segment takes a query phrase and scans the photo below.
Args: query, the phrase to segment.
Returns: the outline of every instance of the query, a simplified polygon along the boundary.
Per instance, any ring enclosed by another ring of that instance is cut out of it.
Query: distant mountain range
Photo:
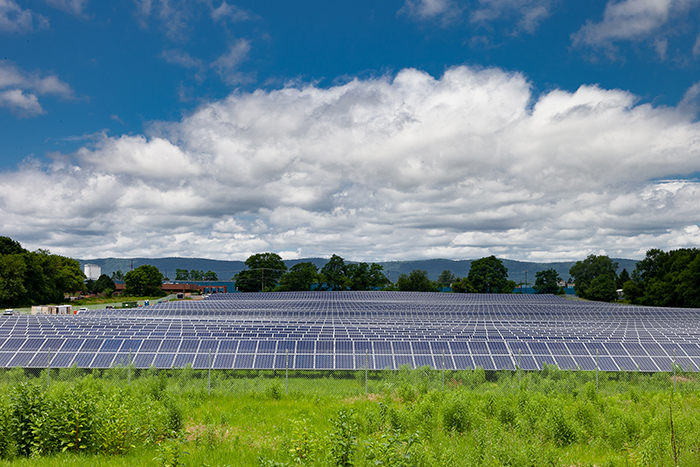
[[[131,269],[146,264],[157,267],[168,279],[175,279],[175,269],[199,270],[206,272],[211,270],[216,273],[220,280],[228,281],[237,273],[247,268],[243,261],[231,261],[194,258],[172,258],[135,258],[131,259],[111,258],[80,260],[81,268],[87,263],[99,265],[103,274],[111,275],[120,269],[124,274]],[[468,275],[472,260],[427,259],[429,260],[378,262],[384,269],[385,273],[391,281],[395,282],[399,275],[403,273],[407,274],[416,269],[427,271],[430,278],[435,281],[443,270],[448,270],[458,277],[463,277]],[[523,282],[534,283],[536,272],[552,268],[556,270],[565,281],[569,278],[569,271],[576,261],[542,263],[515,261],[502,258],[504,265],[508,268],[509,278],[518,283]],[[324,258],[307,258],[285,261],[286,266],[290,267],[300,262],[312,262],[320,269],[329,260]],[[637,260],[613,258],[618,264],[618,273],[624,268],[630,273],[634,270]]]

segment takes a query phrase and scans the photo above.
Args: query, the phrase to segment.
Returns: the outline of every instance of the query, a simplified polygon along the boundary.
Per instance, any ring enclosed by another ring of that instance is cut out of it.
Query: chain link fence
[[[346,397],[369,395],[384,395],[406,391],[428,392],[460,389],[513,392],[523,389],[547,392],[561,391],[570,392],[586,387],[609,394],[626,392],[633,388],[644,391],[677,392],[689,392],[700,391],[700,373],[674,364],[670,372],[645,372],[637,371],[623,372],[566,370],[544,363],[541,370],[486,370],[479,368],[465,370],[425,367],[412,368],[406,365],[394,370],[388,369],[378,370],[366,368],[355,370],[302,370],[287,368],[271,370],[234,369],[193,368],[190,364],[182,368],[160,369],[154,368],[136,368],[133,364],[119,365],[104,369],[71,367],[65,368],[0,368],[0,385],[11,386],[29,382],[48,388],[57,383],[70,383],[88,377],[124,388],[155,378],[164,379],[169,390],[175,393],[191,392],[200,395],[245,396],[263,395],[273,397],[315,395]]]

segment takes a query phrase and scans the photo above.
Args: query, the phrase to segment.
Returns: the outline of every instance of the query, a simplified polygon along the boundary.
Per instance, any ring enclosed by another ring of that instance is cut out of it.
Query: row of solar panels
[[[426,355],[290,354],[221,354],[199,353],[162,353],[144,352],[135,354],[108,352],[48,353],[22,352],[0,352],[0,367],[68,368],[73,365],[82,368],[107,368],[130,365],[136,368],[183,368],[189,366],[195,369],[306,369],[328,370],[395,369],[405,365],[413,368],[428,366],[438,369],[471,369],[479,367],[488,370],[512,370],[516,368],[527,370],[541,370],[544,364],[557,365],[563,369],[577,370],[626,371],[641,371],[648,372],[671,371],[674,364],[688,371],[697,371],[700,359],[660,357],[600,356],[520,355],[516,356],[498,355],[470,355],[462,354]]]
[[[113,352],[196,353],[210,352],[216,354],[298,353],[309,354],[351,354],[398,355],[402,354],[417,355],[465,354],[478,355],[507,355],[610,356],[700,357],[700,346],[694,343],[668,344],[649,343],[645,345],[634,343],[593,342],[589,343],[575,342],[509,342],[501,340],[485,341],[361,341],[339,340],[316,341],[310,340],[290,340],[276,341],[272,340],[152,339],[141,340],[133,339],[65,339],[12,338],[0,341],[0,352]]]

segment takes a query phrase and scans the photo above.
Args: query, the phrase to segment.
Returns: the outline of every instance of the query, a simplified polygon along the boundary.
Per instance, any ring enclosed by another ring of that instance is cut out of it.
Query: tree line
[[[199,270],[176,269],[176,275],[175,280],[184,281],[218,281],[218,275],[214,272],[210,270],[206,272]]]
[[[40,249],[33,252],[23,248],[20,243],[8,237],[0,236],[0,307],[6,308],[27,306],[50,303],[59,303],[63,301],[65,293],[83,290],[85,276],[81,269],[78,261],[70,258],[52,254],[47,250]]]

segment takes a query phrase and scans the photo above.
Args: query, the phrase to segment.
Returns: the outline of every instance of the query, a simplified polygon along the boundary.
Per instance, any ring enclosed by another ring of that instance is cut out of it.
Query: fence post
[[[522,350],[519,350],[518,367],[518,373],[519,387],[521,384],[521,354]]]
[[[368,351],[366,348],[365,363],[365,395],[367,395],[368,391]]]
[[[209,349],[208,360],[208,394],[210,397],[211,393],[211,349]]]
[[[443,349],[442,354],[442,388],[444,391],[445,383],[445,353]]]
[[[47,390],[49,389],[50,385],[50,371],[51,355],[51,351],[49,346],[48,350],[47,363]]]
[[[285,395],[288,395],[288,349],[286,350],[285,367]]]
[[[672,368],[673,374],[673,391],[675,394],[676,390],[676,352],[674,348],[673,355],[673,364]]]
[[[128,385],[131,386],[131,362],[132,364],[131,350],[130,350],[128,355],[128,359],[127,363],[128,367]]]
[[[598,359],[599,351],[600,350],[596,349],[596,392],[600,391],[599,390],[599,379],[598,375],[599,369]]]

